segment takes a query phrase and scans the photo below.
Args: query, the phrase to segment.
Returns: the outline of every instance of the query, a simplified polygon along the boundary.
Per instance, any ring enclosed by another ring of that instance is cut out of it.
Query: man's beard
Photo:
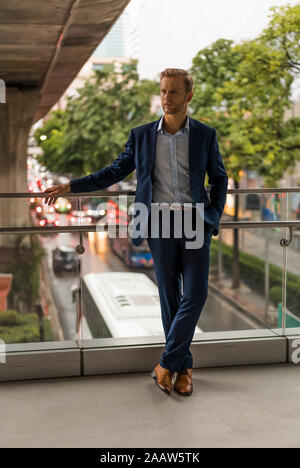
[[[181,111],[182,110],[182,106],[178,106],[176,107],[171,107],[173,108],[167,107],[164,109],[165,114],[175,114]]]
[[[183,102],[182,105],[179,105],[179,104],[175,107],[176,106],[168,107],[164,107],[164,113],[167,114],[174,114],[178,113],[184,108],[185,102]]]

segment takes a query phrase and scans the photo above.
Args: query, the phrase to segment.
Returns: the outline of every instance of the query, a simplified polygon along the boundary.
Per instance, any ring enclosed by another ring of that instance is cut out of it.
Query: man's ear
[[[193,92],[189,92],[191,93],[188,93],[187,98],[187,102],[190,102],[193,96]]]

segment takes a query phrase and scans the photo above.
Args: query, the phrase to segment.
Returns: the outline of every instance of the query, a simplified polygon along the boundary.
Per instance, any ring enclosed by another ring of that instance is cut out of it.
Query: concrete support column
[[[27,147],[29,131],[31,127],[34,115],[40,101],[41,96],[40,91],[32,90],[21,90],[8,88],[6,95],[6,103],[0,104],[0,192],[27,192]],[[4,227],[13,226],[25,226],[29,224],[29,202],[25,199],[6,199],[0,201],[0,226]],[[3,245],[3,243],[0,238],[0,244]]]

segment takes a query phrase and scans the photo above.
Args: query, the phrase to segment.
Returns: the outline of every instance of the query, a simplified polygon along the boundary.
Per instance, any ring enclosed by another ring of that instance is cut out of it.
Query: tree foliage
[[[68,99],[66,111],[54,111],[44,125],[35,132],[35,137],[42,148],[44,153],[40,160],[49,170],[62,174],[71,173],[75,176],[80,176],[88,174],[110,164],[123,149],[132,128],[157,118],[157,116],[150,113],[150,106],[151,96],[157,92],[157,83],[147,80],[140,80],[136,70],[136,60],[122,65],[122,70],[119,74],[110,69],[96,70],[93,76],[87,80],[83,88],[79,88],[76,95]],[[46,135],[47,139],[43,141],[39,140],[42,134]]]
[[[271,8],[273,15],[267,28],[256,39],[235,44],[231,40],[220,39],[208,47],[198,52],[193,61],[191,73],[195,79],[195,92],[191,104],[195,117],[218,129],[220,147],[229,173],[238,183],[240,169],[256,170],[264,179],[266,186],[276,185],[286,169],[295,167],[295,162],[300,159],[300,118],[284,119],[285,111],[291,106],[291,86],[295,77],[299,74],[300,9],[300,5],[293,7]]]

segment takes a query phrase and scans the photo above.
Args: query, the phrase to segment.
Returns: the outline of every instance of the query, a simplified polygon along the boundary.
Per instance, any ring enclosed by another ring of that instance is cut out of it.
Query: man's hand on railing
[[[49,193],[49,197],[48,197],[44,199],[44,203],[48,204],[49,206],[54,203],[55,203],[56,199],[66,193],[70,193],[71,191],[70,183],[64,183],[66,184],[56,185],[46,188],[43,193]]]

